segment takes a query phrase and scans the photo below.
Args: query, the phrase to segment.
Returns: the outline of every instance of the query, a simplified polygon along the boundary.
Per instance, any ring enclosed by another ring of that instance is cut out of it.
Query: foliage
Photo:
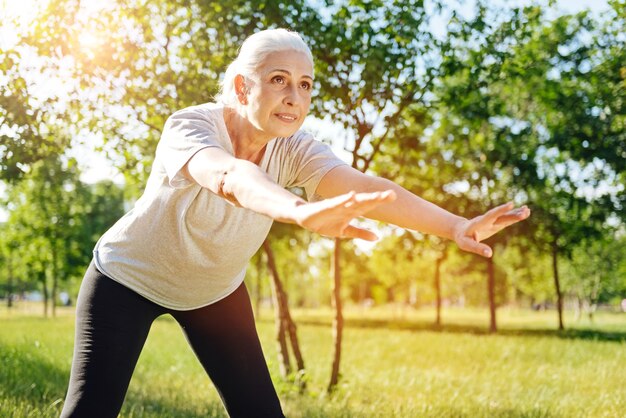
[[[70,143],[69,137],[63,133],[64,126],[57,126],[63,119],[74,120],[55,104],[60,99],[52,93],[44,94],[37,92],[42,90],[38,83],[43,77],[51,77],[38,60],[32,58],[33,52],[26,48],[0,48],[0,181],[14,182],[20,179],[28,169],[31,164],[63,151]]]
[[[426,294],[431,294],[429,283],[433,276],[434,257],[430,254],[418,253],[419,244],[413,235],[407,232],[401,235],[392,234],[381,240],[367,259],[366,264],[379,284],[387,290],[387,302],[394,302],[418,304],[417,294],[421,296],[419,302],[424,303]]]
[[[82,194],[76,172],[71,170],[65,170],[59,159],[46,159],[34,164],[31,172],[15,187],[10,190],[10,199],[8,224],[15,227],[15,234],[11,239],[19,243],[16,256],[22,261],[19,265],[18,275],[24,280],[29,276],[43,274],[55,279],[58,273],[60,281],[64,281],[73,273],[74,261],[81,256],[79,243],[73,239],[77,226],[77,220],[83,213],[77,197]]]
[[[572,252],[572,257],[565,261],[564,275],[566,288],[590,309],[594,311],[600,303],[608,303],[626,298],[626,255],[626,237],[617,238],[609,235],[602,239],[594,240],[583,240]]]
[[[122,193],[118,186],[106,181],[92,186],[86,185],[79,180],[79,174],[75,167],[63,164],[59,158],[50,158],[33,163],[32,169],[22,180],[9,190],[8,201],[9,217],[4,227],[9,233],[0,237],[7,259],[13,260],[13,278],[21,281],[24,289],[34,289],[38,280],[46,293],[49,285],[57,280],[67,286],[70,279],[81,277],[92,256],[92,250],[98,237],[123,213]]]
[[[174,0],[159,2],[147,2],[140,0],[122,0],[94,6],[89,11],[73,0],[52,0],[25,42],[36,47],[40,54],[72,63],[73,77],[80,83],[85,99],[77,103],[72,112],[86,116],[82,120],[89,130],[103,136],[102,148],[125,176],[128,197],[137,197],[145,184],[154,156],[154,151],[166,119],[177,109],[210,101],[217,92],[219,79],[227,64],[235,57],[238,45],[260,27],[284,26],[302,30],[306,27],[308,9],[300,2],[269,2],[237,1],[226,4],[204,1],[193,2]]]
[[[526,239],[522,238],[507,246],[499,249],[498,256],[495,261],[505,273],[510,286],[508,290],[508,297],[511,302],[519,306],[538,306],[554,299],[554,292],[553,283],[548,279],[552,276],[550,255],[539,250]]]
[[[275,255],[277,267],[285,290],[289,297],[290,307],[315,307],[328,304],[328,274],[329,256],[325,247],[327,240],[291,224],[274,223],[270,232],[269,238]]]
[[[313,113],[321,119],[331,115],[329,119],[342,125],[346,133],[344,148],[352,154],[352,165],[362,171],[366,171],[395,124],[399,123],[403,110],[411,104],[423,102],[437,72],[436,56],[439,44],[428,27],[429,20],[423,1],[411,1],[369,2],[363,1],[337,2],[325,10],[327,17],[321,17],[321,27],[317,30],[309,30],[305,32],[313,50],[317,52],[316,75],[320,88],[319,94],[315,100]]]

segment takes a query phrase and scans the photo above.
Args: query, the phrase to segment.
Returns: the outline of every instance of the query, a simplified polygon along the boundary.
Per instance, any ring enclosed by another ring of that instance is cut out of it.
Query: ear
[[[243,104],[247,104],[247,99],[248,89],[246,85],[245,77],[240,74],[236,74],[234,81],[235,92],[239,103]]]

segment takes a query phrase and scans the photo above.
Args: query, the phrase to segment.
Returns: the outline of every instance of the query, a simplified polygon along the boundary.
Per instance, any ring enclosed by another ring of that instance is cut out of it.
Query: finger
[[[505,227],[517,222],[527,219],[530,215],[531,212],[529,208],[524,206],[508,212],[498,217],[495,222],[496,225]]]
[[[480,243],[473,239],[469,237],[463,237],[458,240],[457,243],[462,250],[474,253],[488,258],[492,256],[493,253],[491,248],[487,244]]]
[[[510,211],[514,208],[514,206],[513,202],[509,202],[502,205],[496,207],[490,210],[483,215],[486,220],[494,220]]]
[[[348,202],[353,201],[356,194],[353,190],[351,192],[344,194],[331,198],[323,200],[313,203],[324,209],[341,208],[345,207]]]
[[[356,238],[365,240],[370,241],[375,241],[379,238],[377,235],[370,231],[362,228],[356,227],[352,225],[348,225],[344,231],[343,230],[342,238],[352,238],[352,239]]]

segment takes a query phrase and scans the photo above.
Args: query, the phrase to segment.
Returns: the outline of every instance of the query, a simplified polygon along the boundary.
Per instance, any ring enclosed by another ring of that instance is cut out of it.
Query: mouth
[[[297,115],[292,114],[288,113],[276,113],[275,116],[279,119],[284,122],[289,123],[295,122],[298,118]]]

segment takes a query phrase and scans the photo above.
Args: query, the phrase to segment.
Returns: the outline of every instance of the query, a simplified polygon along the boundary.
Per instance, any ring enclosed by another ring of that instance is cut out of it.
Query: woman
[[[388,180],[364,175],[338,159],[328,147],[299,129],[308,113],[314,76],[312,54],[297,33],[279,29],[260,32],[245,40],[237,59],[227,69],[217,103],[209,103],[175,112],[166,122],[146,189],[134,208],[105,233],[94,249],[94,259],[84,278],[77,303],[76,341],[69,387],[62,417],[117,417],[134,368],[153,321],[165,312],[171,314],[180,324],[192,348],[218,390],[230,416],[276,417],[284,415],[269,375],[257,335],[248,296],[243,280],[247,263],[265,239],[273,220],[295,224],[327,236],[375,240],[374,233],[349,224],[355,218],[363,216],[452,239],[463,249],[489,257],[492,249],[479,242],[505,227],[529,216],[526,206],[515,210],[509,203],[471,220],[456,216],[412,194]],[[304,187],[310,203],[284,189],[296,186]]]

